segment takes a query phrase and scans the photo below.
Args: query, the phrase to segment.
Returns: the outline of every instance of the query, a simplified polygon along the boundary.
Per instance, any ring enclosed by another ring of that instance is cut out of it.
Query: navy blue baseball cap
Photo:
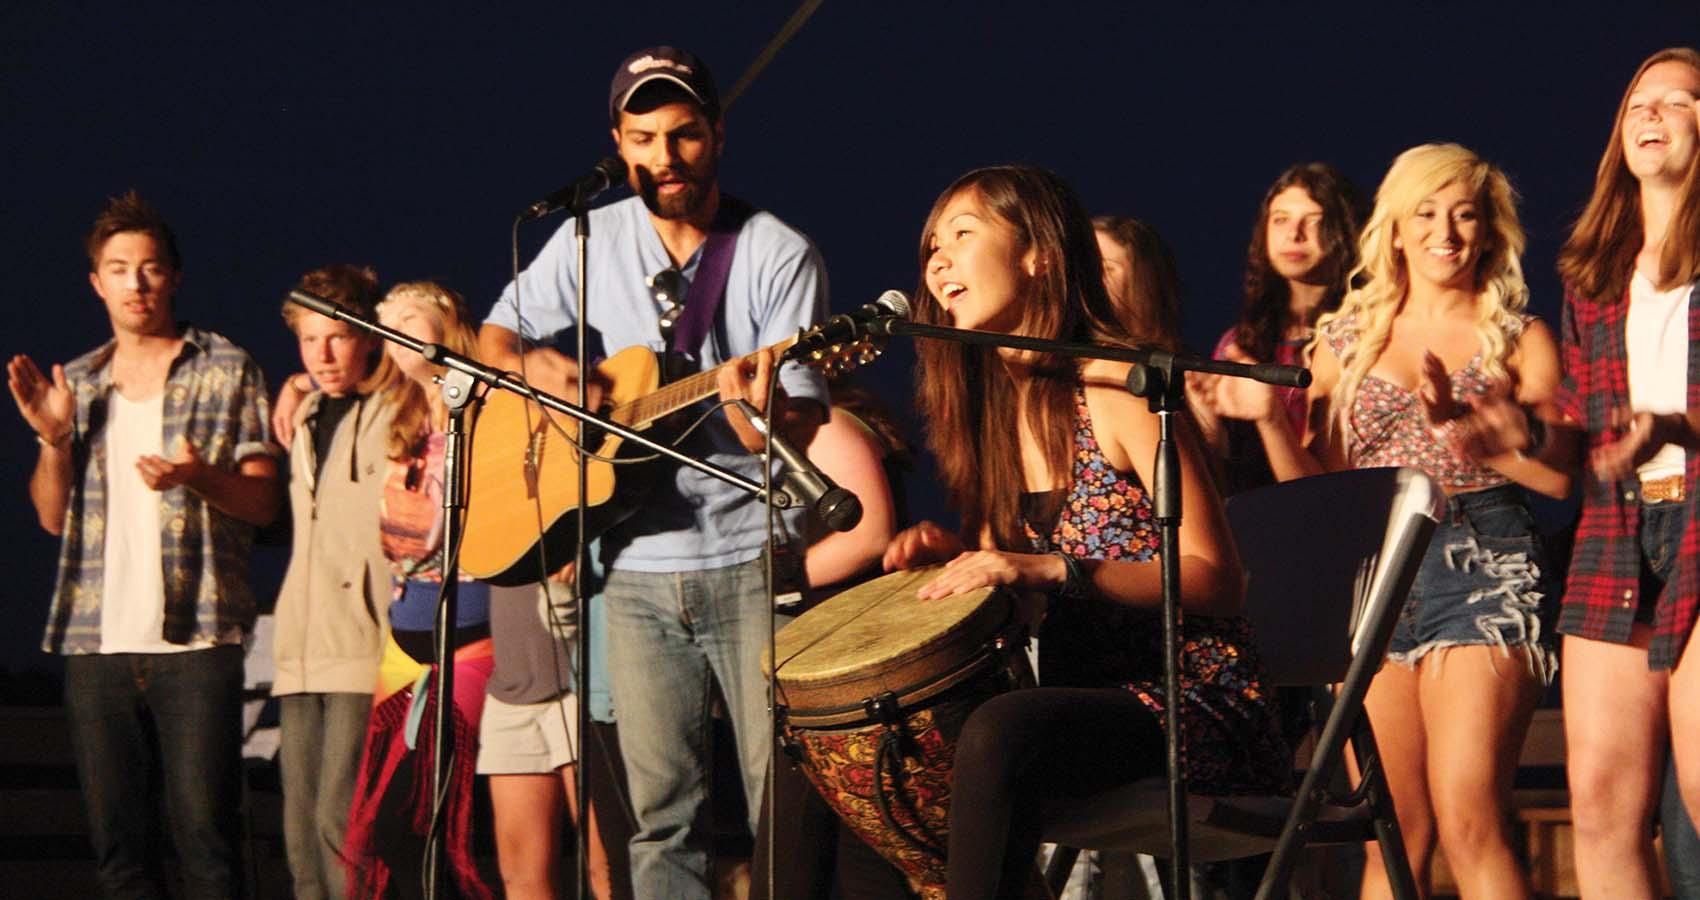
[[[655,46],[636,51],[622,61],[613,78],[610,91],[610,119],[616,123],[634,94],[642,87],[658,80],[672,83],[697,101],[712,119],[719,117],[720,103],[715,81],[706,64],[689,52],[671,46]]]

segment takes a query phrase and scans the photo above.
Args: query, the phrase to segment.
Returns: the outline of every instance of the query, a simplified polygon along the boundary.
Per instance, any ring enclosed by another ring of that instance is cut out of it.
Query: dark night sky
[[[809,233],[826,256],[837,310],[914,283],[916,234],[935,195],[975,164],[1027,160],[1067,176],[1094,211],[1131,213],[1156,225],[1175,246],[1189,290],[1185,327],[1192,344],[1206,348],[1234,314],[1250,221],[1267,182],[1292,161],[1328,159],[1371,192],[1398,151],[1425,140],[1458,140],[1505,166],[1522,195],[1535,312],[1555,321],[1559,295],[1552,261],[1568,223],[1586,196],[1617,100],[1640,58],[1663,46],[1700,43],[1700,4],[1655,4],[1294,4],[962,3],[828,2],[729,112],[722,184]],[[507,278],[510,216],[609,151],[605,93],[615,63],[640,45],[676,42],[707,59],[726,91],[794,9],[792,3],[642,3],[411,7],[366,4],[316,12],[304,6],[7,4],[0,11],[0,102],[5,189],[0,224],[10,274],[4,352],[61,362],[106,339],[110,328],[86,281],[81,239],[103,199],[134,185],[163,210],[179,234],[186,262],[179,312],[246,345],[274,381],[294,365],[294,345],[276,314],[281,295],[303,270],[333,261],[369,262],[387,282],[433,276],[462,291],[482,314]],[[0,435],[7,594],[0,620],[0,670],[50,667],[38,646],[57,542],[37,528],[23,488],[36,451],[20,419],[8,411]],[[896,348],[865,375],[899,404],[910,395],[908,348]],[[924,484],[912,493],[919,510],[937,510],[937,500]],[[553,224],[526,231],[527,257]]]

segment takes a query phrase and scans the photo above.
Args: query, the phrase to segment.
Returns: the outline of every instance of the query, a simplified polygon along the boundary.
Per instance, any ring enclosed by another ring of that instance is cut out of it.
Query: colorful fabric
[[[1588,473],[1583,480],[1582,509],[1558,627],[1560,633],[1620,644],[1628,643],[1641,596],[1640,507],[1638,484],[1633,480],[1601,482]],[[1619,437],[1608,425],[1613,410],[1629,406],[1628,365],[1625,337],[1628,294],[1614,302],[1595,301],[1567,291],[1563,312],[1561,356],[1565,375],[1556,400],[1561,414],[1584,429],[1587,452]],[[1658,670],[1674,668],[1693,630],[1700,604],[1700,501],[1694,488],[1700,480],[1700,454],[1686,453],[1684,477],[1689,489],[1684,504],[1685,527],[1675,569],[1657,599],[1648,654],[1648,667]],[[1687,368],[1687,403],[1689,410],[1700,409],[1700,341],[1690,340]],[[1700,336],[1700,287],[1697,283],[1689,297],[1688,334]]]
[[[946,874],[944,866],[956,741],[965,721],[979,704],[1009,687],[1001,670],[993,669],[943,695],[939,701],[908,711],[899,726],[870,723],[854,728],[809,729],[786,726],[786,738],[802,749],[804,771],[819,794],[860,839],[902,872],[925,900],[943,900]],[[886,745],[887,759],[881,760],[881,745]]]
[[[1290,780],[1292,755],[1281,734],[1272,693],[1262,684],[1262,668],[1245,619],[1185,614],[1181,626],[1182,743],[1189,790],[1201,794],[1268,793],[1286,788]],[[1162,621],[1159,611],[1131,607],[1100,599],[1053,598],[1040,633],[1040,685],[1072,687],[1122,687],[1131,691],[1162,721],[1170,705],[1164,692]],[[1024,526],[1034,552],[1060,551],[1079,558],[1155,562],[1160,544],[1149,495],[1134,473],[1117,471],[1109,465],[1095,437],[1083,387],[1077,386],[1072,483],[1059,520],[1042,534],[1029,521]]]
[[[1448,444],[1435,436],[1419,393],[1370,374],[1363,376],[1348,421],[1346,451],[1354,468],[1409,466],[1423,471],[1450,493],[1478,490],[1508,483],[1509,479],[1492,468],[1455,453]],[[1465,366],[1449,375],[1452,399],[1459,403],[1488,394],[1495,386],[1482,369],[1483,357],[1479,351]],[[1321,331],[1343,366],[1359,339],[1355,315],[1329,322]],[[1516,331],[1505,336],[1508,344],[1518,340],[1523,330],[1534,317],[1525,315]]]
[[[430,724],[435,721],[435,666],[422,664],[406,654],[391,636],[387,640],[350,813],[345,856],[349,863],[348,897],[382,897],[396,878],[396,866],[419,867],[420,859],[415,855],[430,825],[432,771],[436,752]],[[491,899],[492,892],[479,877],[471,852],[471,806],[478,733],[487,682],[494,665],[492,642],[487,638],[460,647],[454,654],[453,708],[451,714],[454,754],[443,815],[446,823],[444,842],[453,876],[464,896]]]
[[[75,402],[72,436],[74,477],[67,505],[56,585],[42,646],[44,651],[65,654],[96,653],[100,646],[100,611],[104,580],[106,465],[105,420],[113,386],[109,364],[117,344],[110,342],[64,366]],[[158,493],[165,592],[163,640],[172,643],[240,643],[254,622],[256,607],[248,582],[248,559],[255,528],[218,510],[190,489],[181,486]],[[169,458],[188,440],[205,463],[232,471],[246,458],[268,453],[270,411],[262,372],[245,351],[220,335],[191,327],[182,328],[183,345],[168,371],[163,400],[162,450]]]
[[[390,460],[380,496],[379,517],[380,544],[391,569],[390,626],[401,631],[430,631],[434,626],[442,579],[443,479],[447,435],[435,431],[424,438],[418,455],[405,460]],[[455,628],[487,625],[489,618],[489,586],[462,572],[460,576]]]

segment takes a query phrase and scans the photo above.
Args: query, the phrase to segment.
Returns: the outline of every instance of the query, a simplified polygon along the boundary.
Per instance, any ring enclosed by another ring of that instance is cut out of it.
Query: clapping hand
[[[70,434],[74,415],[74,397],[67,380],[62,365],[53,365],[50,380],[27,355],[16,355],[8,363],[8,386],[21,413],[31,428],[44,440],[57,444]]]

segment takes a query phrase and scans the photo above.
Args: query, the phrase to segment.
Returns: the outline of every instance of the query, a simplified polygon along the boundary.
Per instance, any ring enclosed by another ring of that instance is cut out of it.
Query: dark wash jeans
[[[179,860],[185,897],[230,899],[244,896],[241,861],[241,694],[243,682],[243,650],[231,645],[178,653],[73,655],[66,658],[65,707],[101,885],[109,898],[166,898],[168,893],[152,836],[162,825],[149,785],[155,771],[161,776],[171,839]]]

